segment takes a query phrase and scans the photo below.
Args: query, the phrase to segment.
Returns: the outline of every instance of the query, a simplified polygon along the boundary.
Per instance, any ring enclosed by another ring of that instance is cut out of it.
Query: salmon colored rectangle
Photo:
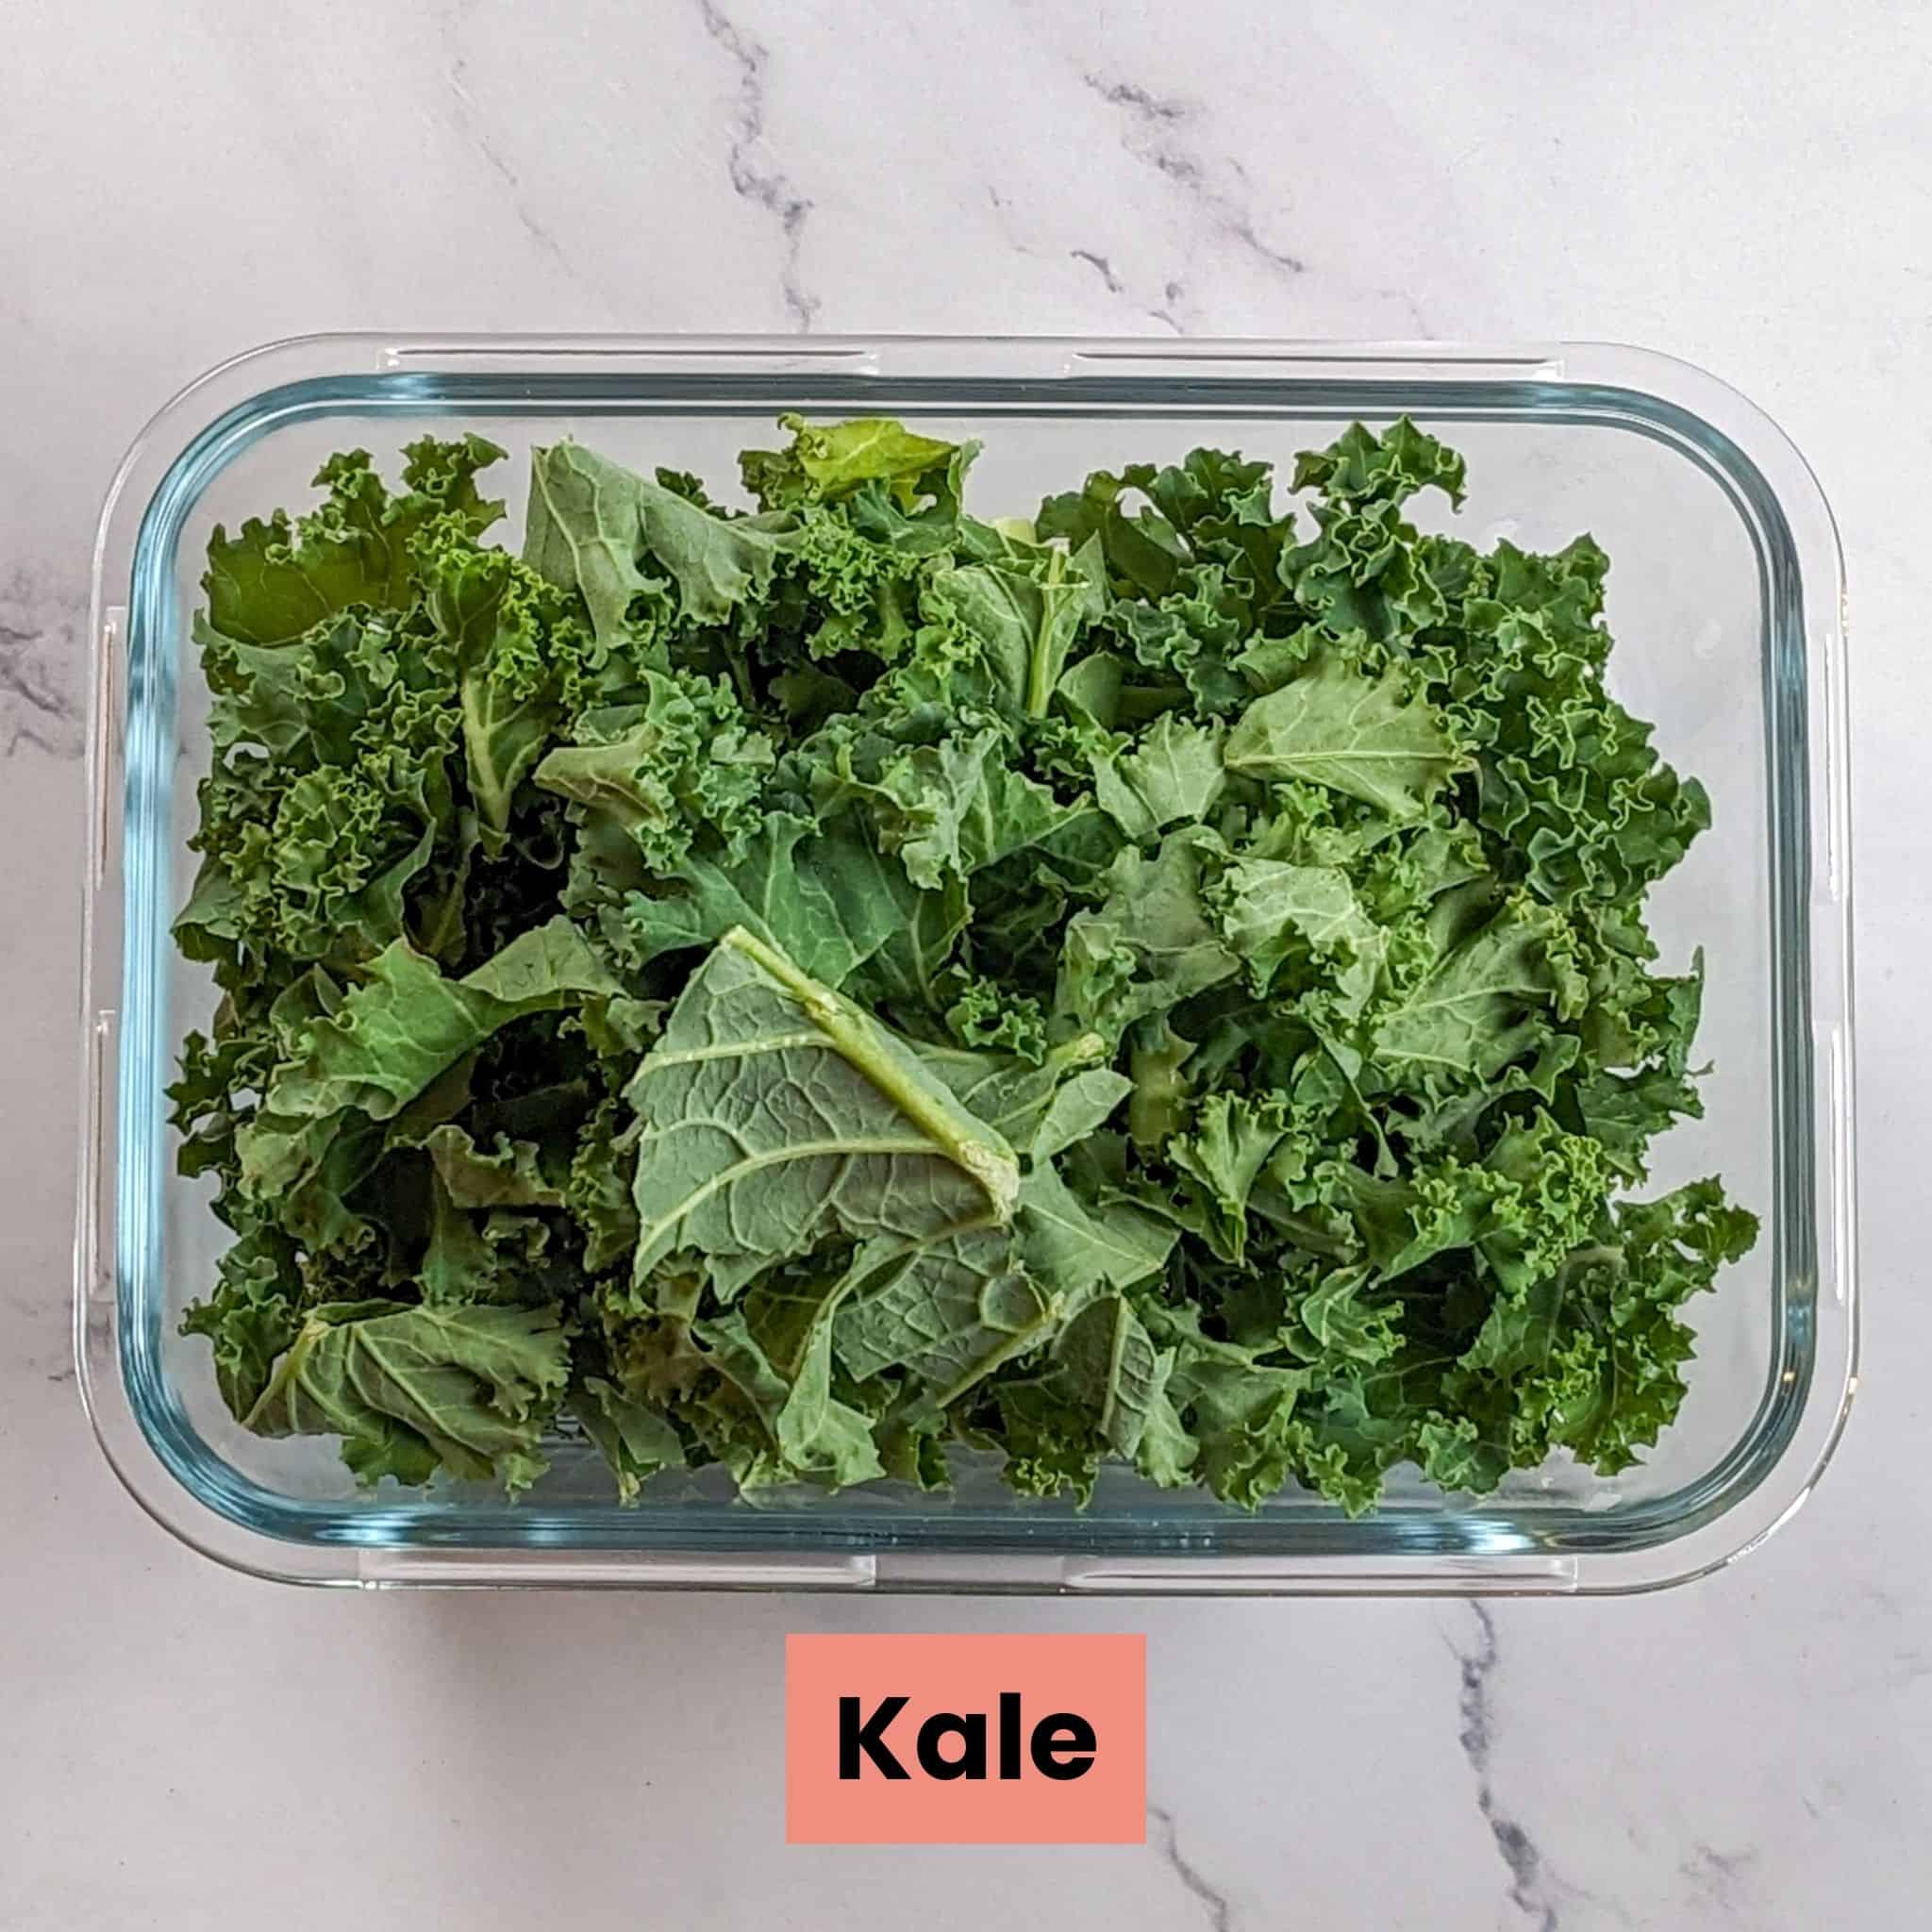
[[[1144,1843],[1145,1835],[1145,1640],[1143,1635],[1000,1634],[790,1635],[786,1661],[787,1841],[791,1843]]]

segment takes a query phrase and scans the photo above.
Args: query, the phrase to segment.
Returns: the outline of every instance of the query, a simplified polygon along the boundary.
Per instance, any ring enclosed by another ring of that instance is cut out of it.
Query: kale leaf
[[[1252,1509],[1291,1483],[1359,1512],[1397,1463],[1474,1492],[1561,1451],[1613,1474],[1676,1416],[1694,1338],[1681,1312],[1757,1235],[1714,1179],[1638,1200],[1654,1138],[1700,1108],[1694,1048],[1705,971],[1657,972],[1642,899],[1709,822],[1709,801],[1606,689],[1605,555],[1585,536],[1552,556],[1421,534],[1406,511],[1419,491],[1462,500],[1462,458],[1407,420],[1300,457],[1307,526],[1279,503],[1271,467],[1217,450],[1091,476],[1024,520],[979,521],[963,501],[974,450],[889,421],[783,421],[787,443],[743,454],[744,509],[669,469],[646,476],[570,441],[536,450],[521,551],[485,541],[502,512],[476,479],[503,453],[478,438],[412,444],[394,495],[359,450],[324,466],[320,508],[213,533],[196,637],[212,702],[195,883],[175,932],[223,993],[170,1090],[183,1173],[208,1176],[233,1241],[184,1328],[208,1339],[224,1400],[258,1434],[333,1436],[358,1479],[537,1481],[559,1430],[594,1443],[626,1502],[659,1473],[721,1463],[740,1487],[947,1481],[952,1453],[997,1451],[1016,1490],[1086,1499],[1108,1462]]]

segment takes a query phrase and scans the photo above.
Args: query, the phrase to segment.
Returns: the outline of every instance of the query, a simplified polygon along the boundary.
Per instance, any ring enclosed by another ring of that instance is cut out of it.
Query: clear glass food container
[[[95,553],[76,1291],[79,1379],[105,1453],[142,1505],[189,1543],[240,1569],[304,1582],[1121,1592],[1579,1592],[1643,1590],[1699,1574],[1751,1549],[1797,1507],[1833,1449],[1857,1379],[1846,752],[1841,562],[1829,510],[1804,461],[1767,417],[1710,375],[1655,353],[1589,344],[1511,347],[1019,340],[338,337],[304,339],[241,356],[190,387],[142,432],[109,491]],[[1090,1508],[1017,1499],[981,1469],[939,1499],[881,1484],[790,1507],[737,1503],[717,1472],[655,1482],[626,1509],[589,1443],[558,1443],[552,1474],[517,1505],[477,1485],[359,1491],[328,1440],[262,1441],[241,1430],[220,1403],[205,1341],[176,1332],[225,1241],[203,1183],[178,1178],[163,1095],[183,1034],[210,1016],[215,989],[169,937],[192,878],[195,778],[207,768],[207,698],[189,635],[208,527],[312,499],[308,481],[330,451],[361,444],[387,465],[406,440],[477,428],[511,452],[495,477],[520,528],[528,447],[571,434],[624,461],[724,476],[782,409],[827,420],[878,412],[987,444],[972,486],[981,514],[1029,513],[1042,493],[1126,460],[1174,460],[1204,441],[1291,467],[1293,452],[1405,412],[1465,451],[1471,484],[1457,533],[1552,549],[1588,528],[1610,555],[1611,685],[1712,796],[1715,824],[1650,899],[1666,961],[1707,951],[1705,1113],[1656,1143],[1656,1188],[1715,1171],[1765,1224],[1757,1249],[1686,1311],[1701,1339],[1681,1418],[1640,1465],[1609,1480],[1567,1461],[1513,1477],[1488,1498],[1448,1497],[1399,1470],[1379,1510],[1358,1520],[1295,1491],[1250,1515],[1109,1469]]]

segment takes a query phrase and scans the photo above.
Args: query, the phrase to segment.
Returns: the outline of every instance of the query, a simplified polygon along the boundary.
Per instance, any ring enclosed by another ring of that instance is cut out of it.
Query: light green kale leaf
[[[693,1331],[721,1373],[755,1414],[770,1441],[770,1459],[776,1465],[759,1480],[808,1479],[837,1488],[874,1479],[884,1474],[867,1413],[833,1393],[832,1346],[835,1316],[851,1285],[841,1279],[802,1295],[755,1302],[694,1324]]]
[[[1374,1056],[1403,1071],[1463,1081],[1493,1079],[1548,1031],[1551,1011],[1563,994],[1565,982],[1553,948],[1561,945],[1561,922],[1524,901],[1515,900],[1483,926],[1442,955],[1427,974],[1378,1012],[1372,1026]]]
[[[972,564],[939,573],[928,585],[924,603],[928,613],[977,647],[1008,702],[1036,718],[1045,714],[1072,651],[1086,626],[1106,609],[1106,572],[1097,542],[1091,541],[1076,553],[1057,545],[1041,547],[1010,563]]]
[[[266,1437],[324,1433],[342,1436],[342,1459],[366,1483],[390,1474],[406,1483],[424,1483],[440,1466],[465,1479],[497,1478],[512,1491],[529,1486],[546,1466],[538,1445],[568,1379],[569,1344],[555,1309],[486,1307],[415,1307],[376,1302],[319,1307],[310,1314],[244,1420],[249,1430]]]
[[[1248,705],[1228,734],[1224,758],[1228,772],[1268,780],[1307,780],[1358,798],[1401,821],[1412,820],[1466,760],[1425,701],[1407,692],[1399,672],[1369,678],[1335,652],[1319,657],[1311,671]]]
[[[791,508],[807,502],[837,502],[872,480],[886,483],[900,508],[910,508],[924,481],[938,473],[947,478],[952,495],[958,494],[958,474],[977,445],[960,445],[923,436],[890,418],[860,418],[834,425],[813,425],[797,414],[781,415],[779,425],[792,435],[791,444],[783,451],[745,451],[741,458],[741,471],[747,489],[768,508]]]
[[[837,820],[822,829],[811,818],[774,809],[735,858],[692,850],[679,861],[666,890],[631,892],[600,911],[599,924],[616,954],[641,966],[668,953],[708,947],[741,926],[793,959],[808,976],[838,989],[859,967],[918,924],[934,896],[916,893],[898,860],[881,853],[848,823]]]
[[[391,497],[373,469],[368,452],[358,450],[331,457],[312,480],[329,492],[323,506],[293,522],[279,509],[265,523],[251,517],[233,540],[217,525],[209,542],[208,569],[203,580],[211,629],[238,641],[261,645],[285,643],[354,606],[391,610],[408,608],[413,540],[436,520],[452,517],[473,537],[502,516],[503,503],[481,499],[475,486],[475,473],[506,455],[498,446],[472,434],[451,443],[425,437],[407,449],[403,494]]]
[[[1091,1302],[1071,1323],[1056,1343],[1050,1379],[1058,1394],[1092,1414],[1092,1426],[1117,1457],[1134,1459],[1151,1419],[1163,1410],[1174,1362],[1173,1352],[1158,1350],[1128,1300],[1114,1294]]]
[[[1058,1307],[1018,1263],[1008,1232],[976,1229],[905,1249],[875,1243],[860,1250],[852,1272],[864,1277],[864,1288],[839,1313],[835,1332],[836,1356],[855,1377],[867,1380],[891,1369],[906,1369],[926,1391],[928,1409],[946,1408],[995,1370],[1041,1345],[1052,1335],[1058,1320]]]
[[[1052,1162],[1041,1161],[1020,1187],[1017,1250],[1033,1278],[1048,1285],[1071,1311],[1101,1285],[1122,1290],[1147,1281],[1163,1271],[1175,1243],[1175,1229],[1144,1210],[1124,1201],[1094,1207],[1073,1191]]]
[[[726,687],[691,675],[645,671],[643,703],[592,709],[576,720],[573,742],[552,748],[533,773],[536,787],[572,801],[581,822],[599,817],[636,844],[642,861],[654,872],[675,874],[695,841],[708,831],[728,858],[737,858],[764,820],[758,800],[774,757],[769,739],[751,726]]]
[[[711,1262],[740,1265],[805,1254],[825,1237],[923,1239],[1010,1219],[1019,1186],[1018,1163],[1004,1141],[927,1074],[912,1052],[860,1008],[802,972],[780,952],[745,931],[728,932],[685,987],[661,1036],[640,1064],[625,1092],[641,1122],[634,1196],[641,1228],[632,1268],[640,1284],[668,1254],[691,1248]]]
[[[855,769],[849,747],[816,774],[815,790],[822,811],[852,800],[866,806],[881,850],[898,858],[913,883],[925,892],[941,892],[948,876],[964,883],[974,873],[1047,840],[1084,814],[1086,801],[1061,802],[1049,788],[1013,767],[1014,747],[1002,728],[990,724],[977,731],[891,752],[877,760],[875,774],[867,777]]]
[[[1308,960],[1334,990],[1336,1010],[1347,1016],[1358,1013],[1374,994],[1384,968],[1386,936],[1361,909],[1347,874],[1337,868],[1302,865],[1266,858],[1239,858],[1226,865],[1208,895],[1226,944],[1244,960],[1255,991],[1266,994],[1285,961],[1299,957]]]
[[[1108,1050],[1100,1036],[1088,1033],[1059,1043],[1037,1060],[973,1050],[918,1047],[922,1063],[973,1112],[997,1131],[1016,1151],[1038,1164],[1100,1128],[1132,1090],[1131,1079],[1097,1063]]]
[[[575,925],[559,916],[522,936],[463,978],[452,980],[402,941],[391,947],[372,965],[367,980],[342,996],[339,1008],[301,1028],[299,1057],[276,1070],[265,1098],[265,1112],[290,1121],[321,1120],[351,1107],[377,1121],[389,1119],[458,1059],[513,1019],[588,997],[615,995],[623,990]]]
[[[1177,824],[1204,821],[1226,783],[1222,754],[1225,729],[1218,719],[1195,725],[1165,712],[1124,751],[1109,751],[1094,759],[1095,799],[1131,839],[1143,840]]]
[[[504,552],[451,538],[434,546],[422,561],[425,610],[455,653],[467,777],[491,855],[501,854],[518,787],[534,767],[560,719],[563,691],[549,651],[548,629],[563,618],[544,606],[561,601],[541,579]]]
[[[1078,912],[1067,924],[1055,999],[1058,1010],[1079,1025],[1113,1040],[1137,1020],[1164,1010],[1238,972],[1241,964],[1202,900],[1204,871],[1225,856],[1212,835],[1194,827],[1170,833],[1151,858],[1133,847],[1120,853],[1107,874],[1107,896],[1097,908]]]
[[[609,644],[624,637],[631,602],[640,595],[691,622],[720,624],[742,602],[763,596],[780,558],[795,542],[791,518],[725,518],[572,441],[534,450],[524,560],[550,582],[581,593],[598,639]]]
[[[1238,1263],[1243,1260],[1250,1191],[1287,1130],[1286,1109],[1278,1095],[1244,1096],[1223,1091],[1208,1095],[1198,1104],[1189,1132],[1168,1140],[1167,1157],[1195,1189],[1203,1207],[1202,1235],[1224,1259]]]
[[[658,1407],[601,1376],[589,1376],[571,1392],[567,1407],[604,1457],[617,1484],[620,1503],[635,1505],[644,1480],[664,1469],[683,1467],[686,1459],[684,1445],[672,1423]]]

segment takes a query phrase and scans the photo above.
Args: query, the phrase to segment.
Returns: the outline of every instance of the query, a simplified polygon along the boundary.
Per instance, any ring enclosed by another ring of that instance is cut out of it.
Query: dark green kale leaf
[[[994,1452],[1016,1491],[1085,1502],[1112,1469],[1255,1509],[1291,1484],[1358,1513],[1398,1464],[1472,1492],[1560,1452],[1614,1475],[1676,1416],[1694,1337],[1682,1310],[1757,1234],[1714,1179],[1639,1201],[1655,1137],[1701,1108],[1695,1045],[1705,970],[1659,971],[1642,900],[1709,822],[1710,803],[1607,689],[1606,556],[1587,536],[1551,556],[1421,533],[1408,515],[1419,491],[1462,501],[1462,458],[1407,420],[1301,455],[1285,509],[1270,464],[1210,449],[1092,475],[1023,520],[980,521],[963,502],[974,449],[887,420],[786,419],[783,445],[742,455],[746,509],[675,470],[641,475],[570,441],[537,450],[521,554],[483,541],[502,508],[478,493],[488,442],[416,443],[393,496],[358,451],[324,467],[320,508],[214,533],[197,637],[211,703],[194,887],[175,931],[223,992],[170,1090],[183,1174],[205,1177],[232,1242],[183,1327],[208,1339],[222,1397],[258,1434],[334,1436],[359,1479],[535,1481],[559,1436],[594,1447],[626,1503],[666,1472],[720,1464],[744,1492],[892,1480],[941,1489],[957,1454]]]

